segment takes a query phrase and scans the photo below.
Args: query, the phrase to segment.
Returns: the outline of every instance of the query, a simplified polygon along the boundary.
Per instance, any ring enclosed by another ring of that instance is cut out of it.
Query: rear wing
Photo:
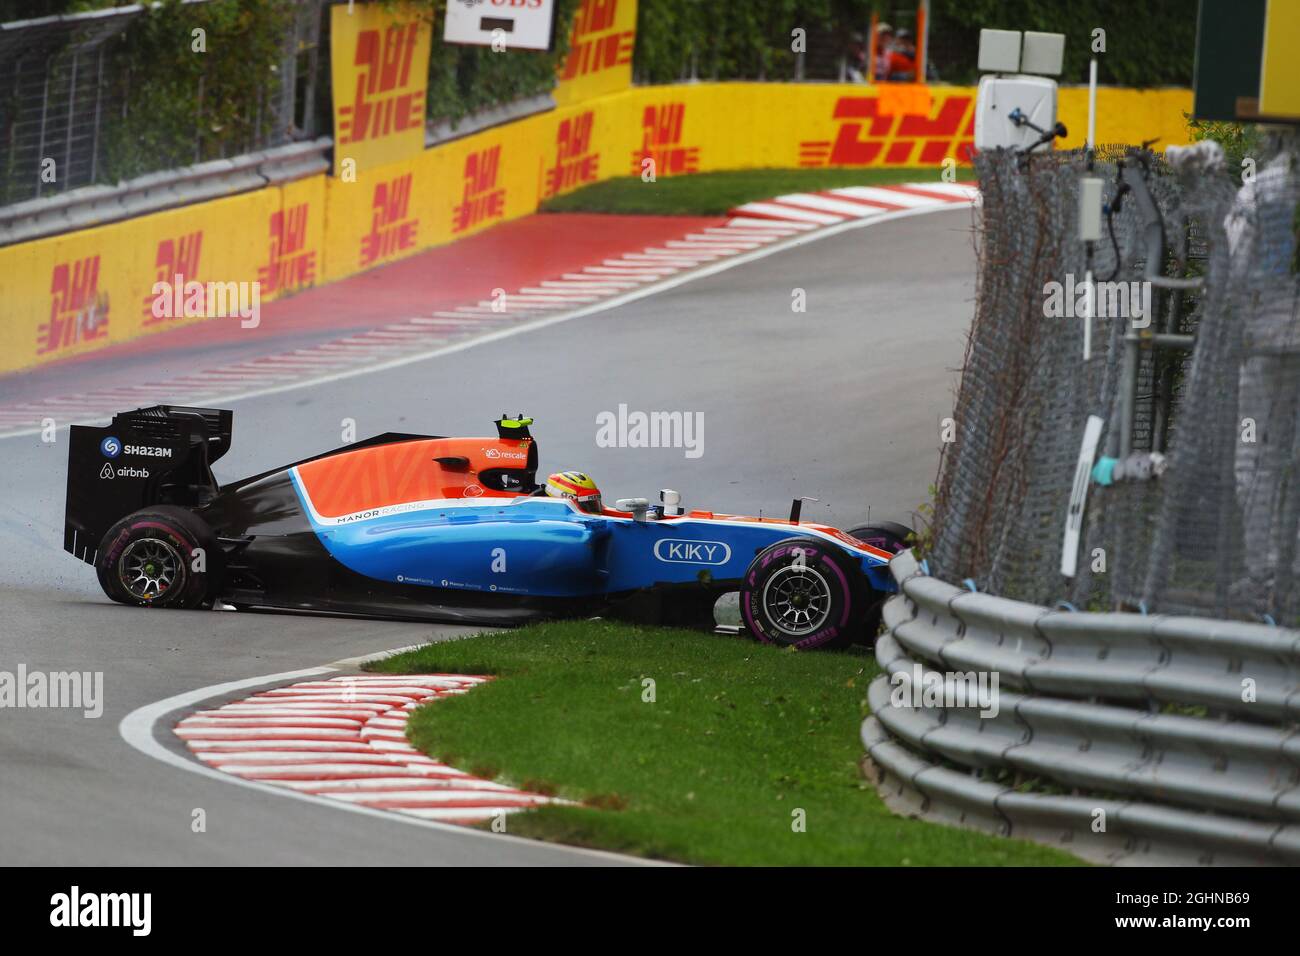
[[[233,425],[233,411],[170,405],[160,405],[117,414],[106,427],[72,425],[70,431],[65,516],[64,550],[93,565],[102,538],[120,518],[154,504],[173,504],[192,507],[206,503],[218,490],[210,466],[230,449]]]

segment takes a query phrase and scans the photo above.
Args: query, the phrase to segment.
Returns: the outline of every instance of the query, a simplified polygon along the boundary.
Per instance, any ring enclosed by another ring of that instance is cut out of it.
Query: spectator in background
[[[872,69],[873,80],[882,81],[888,79],[890,66],[889,59],[894,38],[894,28],[888,23],[882,22],[877,25],[875,35],[875,62]]]
[[[851,35],[845,54],[846,60],[846,71],[848,80],[855,83],[862,83],[867,81],[868,66],[867,61],[868,51],[864,36],[861,32],[854,31]]]
[[[892,39],[886,65],[886,79],[893,81],[901,81],[910,82],[916,80],[916,47],[910,31],[905,29],[899,29]]]

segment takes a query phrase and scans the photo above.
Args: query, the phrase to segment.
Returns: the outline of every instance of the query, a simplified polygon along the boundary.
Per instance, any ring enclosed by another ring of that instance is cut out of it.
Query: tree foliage
[[[1066,39],[1063,83],[1086,83],[1095,29],[1104,30],[1105,52],[1097,54],[1099,82],[1130,87],[1191,86],[1196,33],[1196,3],[1186,0],[1067,0],[933,0],[931,43],[938,67],[945,79],[956,82],[973,82],[977,76],[976,66],[980,28],[990,28],[1065,33]]]

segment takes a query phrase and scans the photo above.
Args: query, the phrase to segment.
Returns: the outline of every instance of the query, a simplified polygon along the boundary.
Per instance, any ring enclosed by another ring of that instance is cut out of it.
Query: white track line
[[[775,220],[742,216],[733,218],[728,221],[726,228],[741,229],[749,231],[787,234],[792,232],[813,230],[817,228],[816,224],[783,220]]]
[[[585,272],[601,275],[608,274],[618,276],[640,277],[649,279],[670,274],[676,271],[670,268],[642,266],[627,264],[610,265],[611,260],[606,260],[607,264],[599,266],[587,266]]]
[[[879,214],[882,210],[876,207],[843,199],[836,199],[811,193],[805,194],[794,194],[778,197],[778,201],[783,203],[847,217],[859,217]],[[936,199],[933,203],[941,203],[945,201]]]
[[[830,225],[838,223],[844,220],[842,216],[802,209],[770,202],[754,202],[744,204],[736,208],[737,212],[771,216],[784,220],[788,220],[818,225]]]
[[[657,265],[670,265],[679,268],[690,268],[706,258],[705,254],[689,255],[670,250],[648,250],[643,253],[630,253],[625,255],[624,259],[634,264]]]
[[[973,201],[979,196],[979,190],[977,186],[957,183],[950,183],[942,182],[921,184],[917,183],[899,184],[900,185],[931,192],[950,195],[962,200]]]
[[[828,190],[831,194],[857,199],[875,201],[908,208],[924,207],[938,203],[942,204],[942,200],[914,195],[883,187],[850,186]]]

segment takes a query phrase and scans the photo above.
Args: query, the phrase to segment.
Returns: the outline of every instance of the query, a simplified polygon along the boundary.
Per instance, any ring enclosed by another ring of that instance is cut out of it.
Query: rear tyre
[[[202,520],[184,508],[160,505],[141,510],[125,517],[110,529],[101,542],[96,562],[98,580],[107,596],[120,603],[146,607],[195,608],[210,603],[215,595],[221,578],[223,553],[215,532]]]
[[[886,521],[854,527],[846,533],[871,546],[895,555],[909,547],[915,536],[913,529],[898,523]],[[873,590],[862,630],[858,639],[863,643],[873,646],[880,628],[884,602],[890,595]]]
[[[844,646],[860,636],[868,607],[867,596],[871,592],[861,572],[840,549],[811,538],[794,538],[776,543],[758,554],[747,570],[740,593],[741,615],[749,631],[763,643],[803,650]]]

